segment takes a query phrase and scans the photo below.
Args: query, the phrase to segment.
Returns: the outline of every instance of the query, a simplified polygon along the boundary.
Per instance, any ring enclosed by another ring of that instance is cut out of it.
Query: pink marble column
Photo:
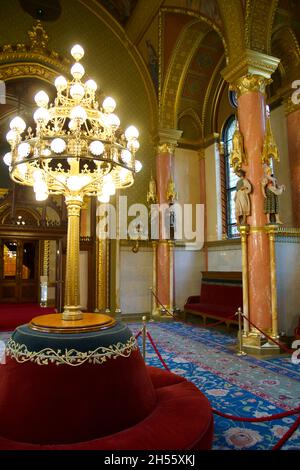
[[[157,248],[157,294],[161,303],[168,308],[172,307],[170,300],[171,291],[170,290],[170,253],[168,241],[163,239],[161,213],[160,215],[160,230],[159,234],[160,238]],[[173,174],[173,156],[169,147],[166,145],[162,147],[162,151],[157,155],[156,164],[156,169],[158,201],[159,204],[167,203],[167,190],[169,181]]]
[[[261,329],[265,331],[270,330],[272,325],[271,318],[271,290],[268,234],[265,232],[264,227],[267,221],[264,212],[264,199],[261,188],[261,183],[264,173],[261,158],[266,122],[265,99],[264,93],[257,91],[249,91],[242,93],[238,100],[238,117],[241,132],[244,138],[244,146],[248,161],[243,167],[246,172],[246,176],[251,182],[253,190],[250,197],[251,201],[251,215],[248,219],[248,223],[250,227],[248,238],[248,263],[249,295],[249,317],[251,321]]]
[[[288,142],[289,154],[290,170],[291,180],[292,196],[293,218],[293,225],[296,227],[300,227],[300,107],[287,115],[287,122]]]

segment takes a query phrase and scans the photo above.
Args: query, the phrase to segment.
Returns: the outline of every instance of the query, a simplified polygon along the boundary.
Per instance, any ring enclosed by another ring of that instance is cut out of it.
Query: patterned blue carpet
[[[194,383],[209,399],[213,407],[228,414],[249,417],[258,417],[274,414],[300,406],[300,366],[292,364],[290,356],[282,356],[271,359],[259,359],[248,356],[240,357],[236,356],[234,346],[236,342],[235,334],[225,334],[213,329],[206,329],[196,326],[184,324],[180,322],[148,323],[148,329],[159,350],[171,371],[183,376]],[[265,423],[248,423],[236,422],[215,416],[215,432],[213,449],[226,450],[270,450],[295,420],[295,416]],[[163,367],[151,345],[148,341],[146,362],[152,366]],[[300,428],[282,449],[300,450]],[[141,329],[141,324],[135,323],[129,323],[130,327],[135,334]],[[10,337],[9,333],[0,333],[0,355],[1,353],[1,340],[5,341]],[[138,342],[141,346],[141,337]]]
[[[235,354],[234,346],[236,342],[235,336],[208,329],[176,322],[177,323],[149,323],[148,328],[159,350],[171,371],[183,376],[194,383],[210,400],[212,407],[229,414],[247,417],[257,417],[271,415],[300,406],[300,366],[292,364],[290,357],[282,356],[267,360],[254,358],[249,356],[239,357]],[[221,450],[268,450],[272,448],[295,420],[295,416],[265,423],[242,423],[215,416],[215,434],[213,448]],[[282,449],[300,450],[300,429],[299,428]],[[148,343],[146,361],[149,365],[162,366],[150,343]],[[137,324],[128,324],[135,333],[142,327]]]

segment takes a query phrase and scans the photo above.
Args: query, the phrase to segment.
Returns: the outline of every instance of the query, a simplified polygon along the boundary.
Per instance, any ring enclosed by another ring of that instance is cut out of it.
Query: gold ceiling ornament
[[[38,61],[35,65],[42,63],[41,64],[53,67],[57,70],[65,69],[70,65],[70,60],[62,56],[56,51],[49,48],[49,37],[47,33],[39,20],[38,19],[27,33],[29,37],[29,43],[6,44],[0,47],[0,67],[19,62],[25,62],[27,65],[33,62]],[[18,66],[22,64],[14,64]]]
[[[27,33],[29,37],[30,43],[30,49],[35,50],[42,49],[46,49],[48,45],[49,39],[49,37],[39,20],[38,19],[34,25],[33,26],[31,31],[30,29]]]
[[[178,193],[176,192],[175,183],[172,177],[169,180],[168,184],[167,189],[166,197],[169,204],[173,204],[175,200],[179,199],[178,198]]]
[[[238,121],[237,119],[237,125],[235,131],[233,135],[232,144],[232,150],[230,156],[230,164],[233,168],[235,172],[242,168],[243,164],[247,165],[247,160],[246,155],[244,149],[243,137],[241,131],[240,133]]]
[[[70,52],[76,62],[71,68],[72,81],[62,76],[57,77],[55,81],[57,96],[49,106],[49,96],[43,91],[39,91],[34,98],[38,107],[33,116],[36,126],[35,132],[29,127],[25,135],[26,124],[21,117],[15,117],[10,124],[10,129],[6,137],[11,149],[2,159],[8,166],[11,179],[16,182],[33,188],[37,200],[42,201],[52,194],[64,194],[68,212],[68,233],[66,281],[65,292],[65,307],[62,320],[79,320],[83,318],[80,306],[79,291],[79,218],[84,196],[97,196],[100,202],[109,202],[110,196],[114,194],[116,189],[129,187],[133,184],[135,175],[142,168],[142,164],[134,157],[139,147],[137,127],[130,126],[123,132],[120,127],[120,120],[114,112],[117,104],[113,98],[107,96],[100,107],[96,97],[97,83],[93,80],[82,81],[85,71],[80,61],[84,54],[83,48],[79,45],[75,45]]]
[[[42,25],[40,21],[36,21],[31,29],[27,32],[29,39],[29,43],[6,44],[0,47],[0,80],[7,80],[28,77],[37,77],[50,83],[55,79],[57,72],[62,73],[68,73],[70,60],[62,56],[57,52],[48,47],[49,37]]]
[[[272,130],[270,116],[267,116],[266,127],[266,131],[264,139],[263,149],[261,158],[262,162],[262,164],[267,164],[268,166],[270,165],[270,161],[273,159],[278,162],[280,161],[279,152],[278,147],[275,141]]]
[[[147,203],[150,204],[156,204],[158,199],[157,196],[157,188],[156,181],[153,177],[152,172],[151,173],[151,178],[150,178],[148,190],[147,195]]]

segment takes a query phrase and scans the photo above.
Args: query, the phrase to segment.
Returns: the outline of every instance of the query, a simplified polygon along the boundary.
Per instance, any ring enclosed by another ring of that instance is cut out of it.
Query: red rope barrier
[[[264,332],[252,322],[243,314],[241,314],[246,320],[252,326],[258,330],[263,335],[268,339],[272,341],[272,342],[276,344],[287,353],[291,354],[295,351],[292,349],[290,349],[286,347],[287,346],[282,343],[277,341],[268,335]]]
[[[266,422],[281,419],[288,416],[292,416],[300,413],[300,407],[294,409],[272,415],[255,418],[247,417],[241,417],[227,414],[213,408],[213,413],[221,417],[235,421],[242,422]],[[271,450],[280,450],[287,441],[295,432],[298,428],[300,424],[300,415],[286,433],[281,438],[277,443]],[[149,332],[146,332],[147,335],[154,350],[161,362],[164,367],[167,371],[171,372],[171,371],[162,357],[154,342],[153,338]],[[260,331],[262,334],[268,338],[268,336],[247,319],[247,321]],[[142,331],[141,331],[136,335],[136,339],[141,335]]]
[[[221,417],[235,421],[248,422],[260,422],[271,421],[284,418],[285,417],[294,415],[300,413],[300,407],[298,407],[298,408],[284,412],[268,416],[261,417],[257,418],[245,417],[240,417],[232,415],[229,415],[215,409],[212,409],[213,413],[214,413]]]
[[[164,367],[167,371],[171,372],[169,368],[163,359],[154,342],[152,338],[152,337],[149,332],[147,332],[147,336],[149,339],[152,346],[161,362]]]
[[[286,442],[294,433],[296,431],[300,424],[300,417],[297,418],[297,419],[290,428],[281,438],[277,443],[272,449],[273,450],[280,450],[282,447]]]
[[[138,339],[139,337],[142,333],[142,331],[140,331],[136,334],[135,339]]]
[[[167,309],[165,307],[160,301],[158,297],[154,292],[155,291],[151,290],[152,295],[153,295],[159,304],[167,313],[168,314],[174,318],[174,315]]]

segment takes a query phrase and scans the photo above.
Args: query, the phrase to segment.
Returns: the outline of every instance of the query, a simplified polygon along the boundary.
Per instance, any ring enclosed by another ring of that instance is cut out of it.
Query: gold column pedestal
[[[276,264],[275,240],[275,236],[278,230],[278,225],[269,225],[265,227],[267,232],[268,232],[269,238],[270,261],[271,281],[271,298],[272,320],[272,334],[271,336],[275,339],[279,338],[278,327],[278,321],[277,298],[277,287]]]
[[[68,214],[67,252],[66,267],[65,301],[65,307],[62,316],[63,320],[69,321],[76,320],[82,320],[83,316],[80,305],[79,276],[79,255],[80,221],[80,211],[83,204],[83,198],[80,194],[76,196],[66,196],[66,203]]]
[[[50,333],[79,333],[96,331],[109,328],[115,325],[116,321],[110,316],[96,313],[83,313],[80,304],[80,262],[79,258],[80,248],[80,212],[83,202],[83,198],[81,194],[71,194],[66,195],[66,203],[68,214],[67,248],[65,292],[65,306],[62,314],[57,314],[43,315],[33,318],[29,325],[32,329]]]

